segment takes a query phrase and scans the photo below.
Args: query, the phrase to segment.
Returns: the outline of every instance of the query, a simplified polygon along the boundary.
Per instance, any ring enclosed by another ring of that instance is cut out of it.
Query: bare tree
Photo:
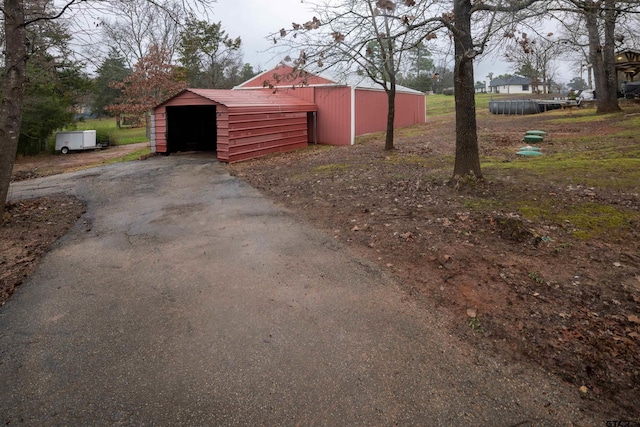
[[[460,184],[463,178],[468,177],[476,179],[483,179],[480,165],[475,104],[475,84],[473,70],[473,60],[484,52],[488,45],[491,37],[512,26],[524,17],[518,16],[518,12],[526,10],[539,0],[513,0],[505,4],[499,0],[494,1],[490,0],[473,2],[469,0],[453,0],[453,13],[445,13],[441,18],[454,40],[454,50],[455,54],[454,73],[455,106],[456,118],[456,149],[454,169],[452,183]],[[415,27],[421,27],[422,23],[418,23]]]
[[[107,46],[115,49],[123,54],[130,69],[147,55],[151,46],[155,46],[169,53],[172,58],[180,37],[181,24],[184,19],[184,14],[180,4],[172,0],[155,1],[141,0],[118,0],[118,7],[112,10],[109,17],[104,18],[101,23],[104,38]]]
[[[620,109],[617,99],[617,81],[615,69],[615,19],[616,11],[610,8],[615,8],[615,2],[611,0],[597,1],[588,0],[584,1],[571,1],[584,15],[589,41],[589,57],[593,70],[597,96],[596,97],[597,112],[602,113],[619,111]],[[602,20],[603,37],[601,38],[599,20]]]
[[[438,17],[433,15],[439,8],[438,4],[430,1],[352,0],[343,0],[338,4],[332,3],[314,4],[314,11],[317,16],[305,23],[293,23],[290,29],[282,28],[274,39],[276,43],[284,44],[289,50],[299,53],[296,59],[285,58],[285,62],[291,62],[296,72],[304,71],[319,72],[329,70],[334,74],[345,79],[350,76],[357,75],[366,76],[386,91],[388,107],[385,149],[394,149],[394,127],[396,87],[405,56],[424,41],[435,38],[435,32],[442,26]],[[422,21],[421,31],[409,31],[416,19],[433,16]]]
[[[473,68],[473,60],[485,50],[491,37],[501,29],[509,26],[521,19],[516,13],[528,8],[539,0],[513,0],[505,3],[501,0],[486,0],[474,2],[470,0],[453,0],[453,13],[448,3],[407,0],[401,1],[382,0],[366,1],[349,0],[336,5],[326,3],[315,9],[320,17],[301,25],[294,23],[292,32],[281,28],[280,34],[282,38],[287,37],[289,47],[297,48],[300,54],[293,64],[298,68],[305,68],[313,65],[320,68],[332,67],[347,71],[353,71],[354,67],[384,88],[388,96],[388,113],[387,134],[385,148],[393,148],[393,121],[396,78],[398,71],[399,57],[422,41],[432,39],[440,28],[446,27],[454,42],[455,59],[454,68],[454,78],[456,121],[456,152],[453,179],[457,183],[465,176],[482,177],[480,166],[477,133]],[[299,37],[313,34],[314,29],[319,32],[312,37]]]
[[[523,76],[531,79],[532,88],[539,90],[540,83],[543,85],[542,92],[547,93],[549,88],[550,80],[555,69],[553,63],[558,58],[561,53],[561,45],[557,40],[552,38],[553,33],[547,33],[546,36],[530,37],[524,32],[518,35],[513,35],[511,43],[506,44],[507,47],[505,57],[507,61],[514,64],[514,71]]]
[[[550,8],[551,13],[560,13],[560,22],[569,15],[577,16],[576,21],[583,22],[587,41],[588,62],[592,68],[595,84],[597,113],[604,113],[620,111],[617,96],[618,91],[617,74],[615,67],[615,55],[616,49],[622,46],[625,37],[616,31],[618,23],[633,22],[633,17],[628,16],[640,13],[640,2],[636,0],[563,0],[565,1]],[[568,30],[582,33],[581,26]],[[636,27],[631,33],[638,32]]]
[[[88,10],[92,7],[104,7],[109,4],[113,9],[125,0],[67,0],[63,2],[55,2],[47,0],[4,0],[0,7],[4,24],[5,41],[4,46],[4,55],[5,65],[2,76],[2,100],[0,104],[0,215],[4,212],[13,166],[16,154],[18,138],[20,130],[26,82],[26,72],[29,42],[27,35],[27,28],[37,22],[60,19],[66,14],[70,14],[74,11]],[[181,0],[177,2],[183,10],[189,9],[210,7],[215,0]],[[146,0],[150,3],[169,13],[158,0]]]
[[[593,88],[592,69],[589,57],[589,45],[584,18],[581,14],[569,13],[563,13],[559,15],[552,12],[552,17],[558,22],[558,40],[562,54],[568,59],[573,67],[580,70],[580,79],[586,69],[587,75],[588,88]]]

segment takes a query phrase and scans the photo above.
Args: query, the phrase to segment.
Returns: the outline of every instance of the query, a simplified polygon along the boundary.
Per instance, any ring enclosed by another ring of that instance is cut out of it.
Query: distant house
[[[478,81],[475,85],[475,93],[486,93],[487,91],[487,83]]]
[[[514,94],[529,94],[539,92],[545,93],[549,92],[547,83],[540,82],[534,87],[531,83],[531,79],[519,76],[510,76],[505,78],[487,79],[488,92],[491,93]]]

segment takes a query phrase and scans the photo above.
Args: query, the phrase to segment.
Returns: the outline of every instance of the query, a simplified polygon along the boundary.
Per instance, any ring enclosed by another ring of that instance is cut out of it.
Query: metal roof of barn
[[[308,87],[331,86],[346,86],[359,89],[383,91],[383,88],[369,77],[365,75],[361,75],[354,71],[344,72],[336,72],[330,69],[315,72],[312,70],[302,70],[294,71],[293,67],[286,65],[279,65],[273,69],[265,71],[233,88],[236,89],[252,89],[265,86],[263,82],[269,82],[274,88],[290,88],[293,86]],[[406,93],[424,96],[424,93],[401,85],[396,85],[396,93]],[[301,73],[306,74],[305,78],[300,76]],[[254,82],[260,82],[257,86],[253,85]]]
[[[216,89],[207,89],[187,88],[156,106],[157,108],[169,102],[173,99],[180,96],[186,92],[190,92],[201,97],[208,99],[216,103],[221,104],[232,110],[257,107],[264,111],[317,111],[317,106],[313,103],[297,98],[279,93],[275,93],[268,91],[243,91]]]

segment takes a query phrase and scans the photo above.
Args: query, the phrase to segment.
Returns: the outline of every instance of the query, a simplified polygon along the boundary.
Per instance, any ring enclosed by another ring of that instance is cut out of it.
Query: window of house
[[[529,85],[522,85],[522,91],[529,91]]]

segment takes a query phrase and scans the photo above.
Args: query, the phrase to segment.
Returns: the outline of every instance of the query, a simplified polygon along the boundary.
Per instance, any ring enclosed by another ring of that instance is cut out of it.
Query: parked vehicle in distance
[[[82,131],[68,131],[56,133],[55,151],[59,151],[63,154],[67,154],[69,151],[76,150],[84,150],[101,148],[106,145],[96,143],[96,130],[86,130]]]
[[[627,100],[628,99],[640,98],[640,82],[629,82],[625,83],[623,88],[624,92],[624,96]]]

